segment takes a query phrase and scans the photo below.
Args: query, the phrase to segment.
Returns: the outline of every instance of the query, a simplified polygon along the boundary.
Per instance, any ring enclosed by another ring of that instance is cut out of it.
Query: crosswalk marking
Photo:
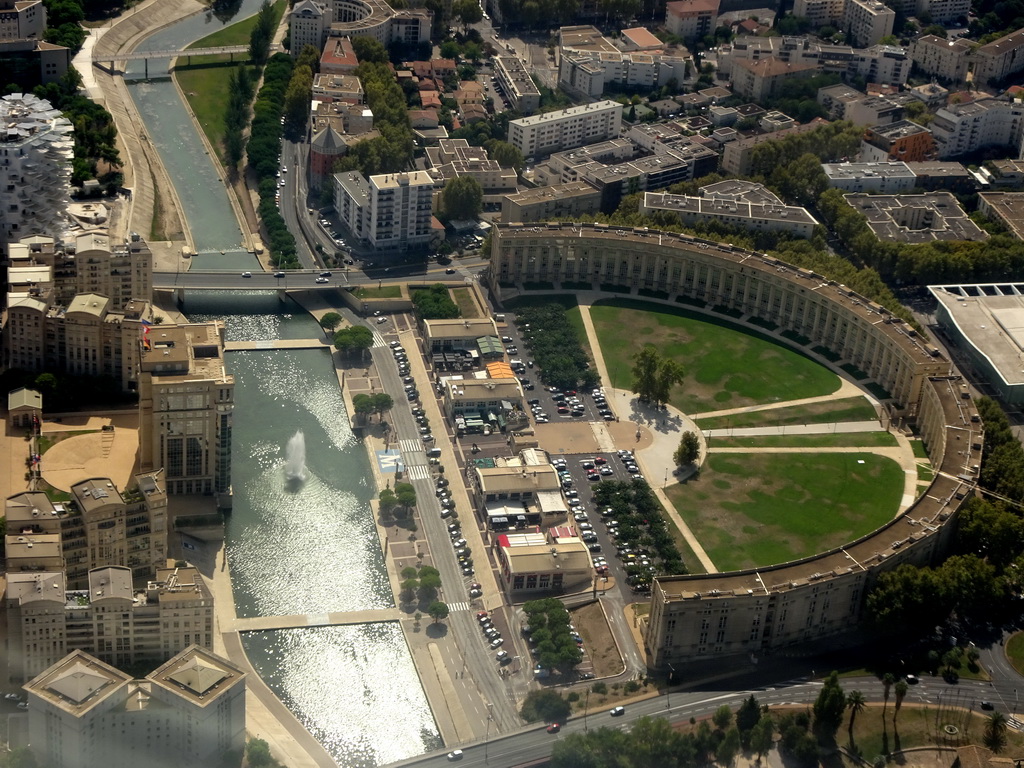
[[[373,329],[372,333],[373,339],[373,347],[383,347],[387,346],[385,341],[382,335]]]
[[[467,611],[471,608],[468,602],[461,602],[447,603],[450,612],[455,611]]]
[[[408,453],[414,453],[422,450],[421,443],[413,439],[400,439],[400,444],[402,451]]]
[[[430,475],[428,468],[424,465],[407,466],[407,472],[409,479],[416,480],[424,480],[429,479]]]

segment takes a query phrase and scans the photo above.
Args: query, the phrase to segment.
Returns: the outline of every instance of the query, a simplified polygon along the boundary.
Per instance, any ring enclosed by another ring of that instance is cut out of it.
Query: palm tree
[[[858,690],[854,690],[849,693],[846,698],[846,707],[850,710],[849,735],[851,745],[854,741],[853,734],[854,724],[856,716],[866,708],[866,701],[862,693]]]
[[[1002,713],[997,711],[991,713],[986,723],[984,735],[985,745],[994,752],[998,752],[1004,744],[1008,722],[1006,716]]]
[[[895,726],[897,716],[908,689],[908,683],[902,679],[896,683],[894,689],[895,697],[893,721]]]
[[[895,678],[892,673],[886,672],[882,678],[884,702],[883,707],[883,718],[885,713],[885,712],[890,695],[890,690],[895,681]]]

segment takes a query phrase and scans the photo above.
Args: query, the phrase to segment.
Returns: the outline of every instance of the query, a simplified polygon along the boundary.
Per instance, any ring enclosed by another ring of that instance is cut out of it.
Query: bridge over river
[[[308,614],[243,618],[235,618],[228,629],[232,631],[244,632],[249,631],[263,631],[309,627],[336,626],[398,621],[406,617],[398,608],[376,609],[318,614]]]
[[[114,75],[114,62],[121,61],[144,61],[146,65],[144,76],[148,77],[148,64],[150,60],[185,58],[187,64],[191,64],[191,57],[203,55],[230,55],[230,60],[234,61],[234,55],[243,54],[248,57],[249,45],[232,45],[200,48],[170,49],[147,51],[136,51],[129,53],[93,53],[91,59],[92,63],[98,66],[107,62],[107,70]],[[284,50],[280,44],[271,46],[270,50],[271,54]]]

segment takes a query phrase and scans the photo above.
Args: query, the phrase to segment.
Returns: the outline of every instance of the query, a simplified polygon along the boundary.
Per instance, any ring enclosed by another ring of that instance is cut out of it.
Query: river
[[[232,457],[235,500],[225,535],[238,616],[309,614],[391,607],[393,600],[369,502],[375,491],[365,448],[352,432],[329,354],[321,350],[231,352],[226,365],[236,380]],[[371,768],[440,747],[440,738],[399,625],[383,624],[245,633],[242,640],[251,663],[271,688],[342,766]],[[240,249],[241,232],[210,156],[196,150],[204,145],[162,62],[150,62],[149,73],[156,80],[131,82],[129,89],[176,188],[198,253],[192,268],[233,269],[256,266],[253,257]],[[322,330],[300,307],[269,292],[191,293],[186,300],[190,320],[223,319],[230,341],[314,337]],[[198,14],[150,36],[139,49],[179,48],[225,25],[213,14]],[[288,484],[284,474],[284,447],[298,430],[305,440],[306,476],[302,484]],[[244,0],[230,23],[257,11],[258,0]]]

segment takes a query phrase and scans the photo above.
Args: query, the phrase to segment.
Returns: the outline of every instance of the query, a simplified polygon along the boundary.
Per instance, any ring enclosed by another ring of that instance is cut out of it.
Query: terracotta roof
[[[717,13],[720,6],[719,0],[676,0],[673,2],[669,2],[666,7],[669,15],[678,14],[700,12],[708,12]]]

